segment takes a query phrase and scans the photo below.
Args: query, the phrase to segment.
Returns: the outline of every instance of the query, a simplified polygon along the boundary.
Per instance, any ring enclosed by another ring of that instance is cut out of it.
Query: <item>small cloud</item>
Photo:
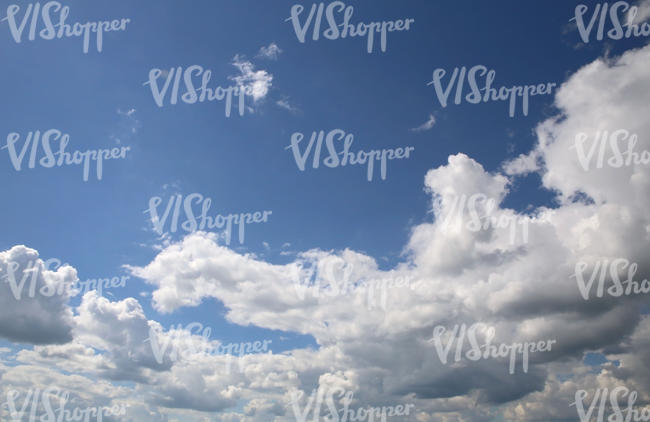
[[[235,81],[240,89],[244,89],[246,93],[252,96],[254,101],[256,102],[265,98],[272,84],[273,75],[264,70],[254,70],[254,65],[249,61],[245,60],[242,56],[236,55],[233,60],[232,64],[242,73],[238,76],[232,76],[228,78]]]
[[[166,191],[171,190],[176,192],[174,193],[179,193],[180,191],[180,182],[178,181],[174,181],[174,182],[163,184],[162,187],[163,191]]]
[[[259,51],[256,57],[258,57],[273,60],[277,60],[279,54],[283,52],[278,45],[272,42],[268,47],[262,46]]]
[[[264,248],[268,251],[270,250],[270,246],[268,242],[263,241],[262,243]]]
[[[410,131],[415,132],[420,132],[429,130],[435,125],[436,121],[436,120],[433,114],[430,114],[428,120],[421,125],[415,128],[411,128]]]
[[[540,154],[534,151],[528,154],[522,154],[512,160],[506,161],[503,165],[503,170],[507,175],[512,176],[525,175],[537,171],[541,168],[541,159]]]
[[[133,108],[130,109],[126,111],[122,111],[121,109],[116,110],[119,115],[127,116],[131,116],[137,111]]]
[[[297,107],[295,107],[289,103],[289,101],[288,97],[276,101],[276,105],[294,114],[300,111]]]
[[[120,124],[121,135],[113,136],[117,141],[118,145],[121,141],[120,138],[127,138],[131,135],[136,134],[137,132],[142,126],[141,122],[135,118],[136,109],[132,108],[128,109],[124,111],[118,108],[117,111],[117,115],[122,116]]]

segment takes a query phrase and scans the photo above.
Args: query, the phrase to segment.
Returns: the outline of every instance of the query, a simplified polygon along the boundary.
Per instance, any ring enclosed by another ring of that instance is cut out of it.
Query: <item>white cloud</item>
[[[430,114],[428,120],[419,126],[414,128],[411,128],[410,131],[414,132],[418,132],[427,131],[431,129],[435,125],[436,121],[434,114]]]
[[[576,149],[572,148],[579,133],[585,133],[591,136],[603,131],[611,133],[619,129],[623,129],[638,135],[637,151],[650,150],[650,120],[642,118],[650,108],[647,100],[650,95],[650,76],[646,70],[650,59],[650,48],[646,47],[640,50],[629,51],[619,58],[607,61],[599,59],[585,66],[570,78],[557,92],[555,104],[562,112],[563,119],[553,118],[542,122],[537,128],[538,145],[529,155],[539,157],[544,164],[542,172],[545,188],[559,191],[561,198],[566,201],[577,192],[583,192],[599,202],[627,203],[647,207],[650,203],[648,196],[648,166],[638,165],[618,168],[608,167],[586,171],[580,165]],[[613,154],[608,151],[605,161]]]
[[[584,352],[619,347],[639,323],[638,298],[626,297],[586,303],[580,296],[574,280],[570,279],[576,261],[593,257],[625,257],[639,264],[639,281],[650,273],[647,259],[648,229],[648,166],[606,170],[606,176],[583,172],[568,148],[575,131],[625,127],[647,140],[650,129],[647,122],[650,79],[647,70],[649,48],[629,53],[616,63],[595,62],[571,77],[558,92],[557,103],[565,117],[545,120],[538,128],[539,145],[530,157],[508,167],[518,171],[488,174],[480,164],[463,154],[450,156],[448,164],[427,172],[424,184],[432,196],[431,209],[435,216],[444,215],[452,206],[452,197],[480,192],[502,201],[513,181],[507,175],[537,170],[542,173],[545,186],[558,192],[560,205],[546,223],[530,226],[529,241],[508,242],[508,230],[492,229],[478,232],[441,230],[440,222],[435,220],[414,227],[406,249],[407,261],[393,270],[414,276],[416,288],[391,294],[391,307],[378,318],[357,295],[297,299],[291,287],[302,261],[312,261],[321,266],[330,259],[353,265],[355,278],[383,275],[372,257],[353,251],[334,252],[308,251],[289,264],[275,265],[219,247],[212,235],[197,233],[165,249],[148,266],[132,269],[134,274],[155,285],[154,306],[166,313],[183,306],[194,306],[211,297],[221,300],[228,309],[227,318],[234,323],[311,334],[324,350],[336,350],[342,360],[327,361],[334,371],[350,371],[366,394],[360,400],[407,400],[403,395],[414,394],[421,420],[441,420],[440,408],[447,409],[447,416],[476,421],[496,416],[489,403],[516,403],[533,391],[540,391],[557,381],[547,371],[566,361],[578,368]],[[535,339],[557,339],[553,352],[534,357],[528,373],[507,374],[507,362],[480,361],[445,367],[425,343],[434,325],[479,322],[495,326],[499,343]],[[579,191],[598,199],[596,203],[577,202],[567,199]],[[644,376],[625,373],[643,388],[649,389]],[[516,211],[498,206],[496,215],[518,216]],[[319,383],[314,380],[301,386],[307,393]],[[532,208],[533,215],[548,213],[544,208]],[[632,351],[622,359],[627,366],[632,360]],[[382,384],[384,392],[374,391],[372,385]],[[531,410],[514,408],[524,416]]]
[[[508,175],[514,176],[519,175],[525,175],[532,172],[538,171],[540,168],[539,158],[538,154],[532,153],[527,154],[521,154],[516,158],[509,161],[504,164],[504,172]]]
[[[300,111],[298,108],[291,105],[288,98],[282,98],[284,99],[277,100],[276,103],[279,107],[284,109],[292,113],[296,113]]]
[[[73,327],[72,310],[68,307],[69,291],[72,285],[77,279],[77,273],[72,267],[65,265],[48,269],[36,250],[20,245],[0,253],[0,336],[12,341],[35,344],[66,343],[72,339],[71,331]]]
[[[112,135],[112,139],[113,138],[117,139],[119,144],[122,139],[129,139],[135,134],[142,128],[142,124],[135,116],[136,112],[136,108],[130,108],[125,111],[118,108],[116,113],[121,117],[121,121],[119,123],[119,133],[116,135]]]
[[[49,393],[51,409],[58,417],[59,399],[67,394],[69,398],[65,405],[64,409],[71,413],[76,408],[80,410],[105,406],[124,405],[128,415],[133,416],[139,404],[129,396],[133,393],[129,388],[112,386],[109,382],[89,378],[77,375],[67,375],[44,367],[18,365],[7,369],[2,376],[2,384],[0,388],[0,395],[3,405],[0,409],[1,420],[9,420],[8,394],[12,392],[17,395],[14,399],[14,406],[18,413],[25,406],[22,420],[40,420],[41,416],[47,414],[44,408],[43,395]],[[108,416],[102,419],[108,422],[127,419]],[[32,408],[36,419],[29,419]]]
[[[646,21],[650,18],[650,0],[640,0],[636,6],[637,8],[637,13],[632,23],[639,24]],[[632,20],[632,8],[629,9],[626,21]]]
[[[269,46],[262,46],[259,51],[257,56],[260,57],[272,60],[277,60],[279,53],[280,55],[283,51],[278,45],[272,42]]]
[[[133,108],[130,109],[126,111],[122,111],[121,109],[116,110],[119,115],[126,116],[131,116],[137,111]]]
[[[273,76],[264,70],[256,70],[253,64],[249,61],[245,60],[242,56],[236,55],[233,60],[232,64],[240,71],[240,75],[230,77],[231,80],[234,80],[241,89],[245,89],[247,94],[251,95],[254,101],[258,102],[266,97],[272,85]]]

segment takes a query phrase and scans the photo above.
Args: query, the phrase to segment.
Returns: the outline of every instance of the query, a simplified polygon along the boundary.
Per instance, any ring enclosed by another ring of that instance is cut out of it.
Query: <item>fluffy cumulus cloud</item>
[[[76,270],[67,265],[62,265],[54,259],[42,260],[37,251],[23,246],[17,246],[0,253],[0,336],[14,342],[33,344],[66,343],[72,339],[71,331],[73,326],[72,311],[67,304],[70,295],[72,283],[77,280]]]
[[[503,164],[501,172],[491,173],[466,154],[451,155],[445,165],[427,172],[423,181],[430,198],[431,220],[415,226],[404,249],[404,263],[383,271],[373,257],[357,251],[306,250],[287,264],[276,264],[220,246],[216,235],[198,232],[165,247],[150,263],[128,270],[153,286],[152,306],[164,315],[197,306],[209,299],[219,299],[226,308],[226,319],[234,324],[310,334],[319,346],[278,353],[251,353],[239,357],[207,352],[219,347],[219,339],[176,327],[166,330],[148,318],[136,298],[112,302],[89,291],[72,315],[64,299],[40,298],[20,303],[31,308],[21,320],[33,344],[46,330],[50,340],[2,359],[0,370],[3,385],[17,385],[20,373],[42,384],[55,376],[57,383],[77,391],[88,384],[86,394],[99,402],[125,402],[133,412],[121,420],[135,420],[133,414],[148,420],[292,421],[299,415],[312,415],[320,402],[323,417],[333,407],[342,414],[386,406],[409,405],[410,413],[393,420],[432,421],[460,421],[577,419],[576,391],[585,390],[585,410],[599,389],[622,387],[639,392],[639,403],[649,400],[650,320],[641,310],[648,295],[596,296],[599,263],[621,259],[637,264],[634,280],[648,279],[650,268],[647,252],[650,235],[650,164],[608,165],[617,152],[607,149],[600,169],[596,152],[585,170],[585,157],[597,132],[636,134],[635,151],[650,150],[650,72],[650,46],[613,59],[595,61],[571,75],[558,91],[554,102],[560,113],[536,126],[538,143],[530,153]],[[493,344],[554,340],[548,351],[530,353],[527,369],[520,354],[511,370],[508,356],[474,360],[465,357],[466,345],[459,361],[454,360],[457,348],[444,336],[436,341],[434,331],[444,326],[446,334],[465,324],[481,342],[490,336]],[[502,206],[515,179],[528,171],[540,173],[544,187],[557,195],[554,208],[534,207],[524,213]],[[64,267],[43,275],[41,283],[68,282],[76,277],[72,268]],[[35,257],[37,252],[19,246],[0,254],[0,262]],[[585,282],[595,279],[589,300],[583,298],[575,268],[580,268]],[[12,316],[22,308],[5,297],[2,311]],[[0,335],[17,341],[17,329],[1,328]],[[262,74],[242,84],[261,78],[265,96],[271,81]],[[242,77],[257,75],[251,66],[241,64]],[[443,363],[439,346],[450,346],[449,359]],[[598,356],[601,363],[586,364],[585,356]],[[612,274],[605,273],[605,288],[612,284]],[[185,350],[180,359],[172,351]],[[63,325],[68,330],[53,336]]]
[[[2,373],[0,392],[2,399],[2,405],[0,412],[3,420],[21,421],[38,420],[55,420],[45,418],[69,418],[76,417],[80,420],[87,414],[98,413],[98,408],[112,408],[116,413],[103,411],[103,420],[109,422],[129,420],[125,417],[131,407],[131,415],[137,414],[142,405],[135,402],[130,403],[130,388],[117,387],[106,381],[93,380],[79,375],[68,375],[43,367],[32,365],[12,366]]]

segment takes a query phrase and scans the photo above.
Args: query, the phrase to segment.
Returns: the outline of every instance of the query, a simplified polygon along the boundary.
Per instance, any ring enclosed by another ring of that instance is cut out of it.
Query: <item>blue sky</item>
[[[106,33],[103,53],[79,54],[77,39],[15,43],[8,35],[0,40],[8,64],[1,87],[10,101],[3,102],[2,111],[7,133],[57,128],[71,135],[71,147],[113,147],[112,135],[133,148],[127,160],[107,163],[103,180],[82,183],[78,168],[33,169],[14,172],[4,151],[5,192],[26,206],[3,210],[5,221],[15,222],[3,234],[3,247],[22,242],[38,245],[43,254],[89,264],[93,271],[113,273],[124,263],[137,263],[152,253],[136,245],[148,239],[141,212],[165,184],[178,183],[184,193],[198,192],[213,199],[213,209],[230,211],[272,209],[271,224],[253,226],[247,233],[246,249],[260,253],[262,240],[276,247],[288,241],[295,249],[352,247],[395,262],[408,233],[408,220],[422,220],[427,200],[420,183],[426,170],[446,162],[447,155],[461,151],[480,158],[487,170],[495,170],[503,160],[530,149],[532,138],[527,136],[539,119],[550,113],[549,97],[535,97],[528,117],[509,118],[504,103],[439,107],[432,87],[427,85],[433,69],[483,64],[497,71],[497,83],[518,84],[557,81],[602,52],[602,42],[573,50],[577,33],[562,34],[573,7],[532,6],[513,2],[465,7],[432,2],[425,4],[354,4],[361,20],[368,21],[390,17],[415,17],[412,31],[390,34],[387,53],[364,54],[365,41],[355,39],[298,43],[290,22],[284,22],[292,2],[239,2],[232,4],[206,1],[198,15],[195,8],[182,9],[164,1],[152,8],[117,2],[88,5],[73,3],[70,21],[129,17],[132,21],[126,32]],[[199,64],[213,71],[212,83],[224,84],[237,70],[230,64],[236,54],[244,55],[274,76],[270,96],[256,113],[224,118],[222,105],[210,103],[156,107],[147,88],[142,86],[150,69]],[[290,152],[284,149],[292,132],[337,129],[355,134],[355,148],[414,146],[417,151],[410,160],[390,163],[387,181],[366,182],[363,170],[355,167],[297,171]],[[283,51],[277,61],[254,59],[260,47],[275,41]],[[436,130],[413,134],[407,129],[421,125],[432,112],[437,118]],[[274,105],[274,101],[285,97],[301,111],[294,115]],[[512,19],[507,13],[539,16],[534,20]],[[132,110],[139,126],[116,112]],[[33,198],[41,198],[48,206],[46,215]],[[246,26],[229,16],[247,14]],[[517,204],[535,200],[535,195],[524,196]],[[518,135],[516,142],[508,137],[507,129]],[[131,126],[138,127],[136,135],[128,132]],[[621,41],[615,48],[630,48]]]
[[[14,170],[6,150],[0,150],[0,176],[2,188],[0,251],[22,244],[38,250],[42,258],[57,258],[74,265],[81,280],[127,274],[124,265],[145,266],[160,252],[151,246],[160,242],[144,212],[153,196],[162,196],[164,206],[171,194],[199,193],[213,201],[209,215],[272,210],[268,223],[247,225],[243,246],[233,236],[232,250],[252,253],[270,263],[283,264],[293,259],[294,253],[317,248],[327,251],[349,248],[374,257],[383,270],[408,260],[403,254],[413,226],[432,221],[429,195],[424,189],[425,172],[447,164],[447,156],[462,152],[481,163],[488,172],[499,171],[503,162],[530,151],[536,140],[533,131],[538,123],[556,114],[552,95],[532,97],[528,116],[509,117],[506,102],[440,106],[430,82],[433,70],[481,64],[496,71],[496,85],[521,85],[554,82],[560,85],[582,66],[604,55],[614,56],[646,44],[647,38],[583,43],[571,23],[575,2],[532,2],[354,1],[354,20],[363,22],[415,18],[411,31],[389,33],[387,52],[366,53],[365,38],[298,42],[290,22],[286,21],[294,1],[161,1],[151,2],[105,1],[68,1],[71,22],[130,18],[126,31],[104,33],[103,51],[83,53],[79,38],[13,42],[6,21],[0,23],[0,51],[3,58],[0,111],[2,146],[8,134],[55,128],[70,135],[69,150],[131,146],[126,159],[105,161],[102,180],[83,181],[79,166]],[[273,75],[269,94],[253,105],[254,111],[225,118],[223,102],[157,106],[146,83],[151,68],[199,65],[212,71],[211,87],[231,85],[240,71],[232,64],[236,56]],[[338,129],[354,134],[354,150],[414,146],[411,159],[389,161],[387,179],[365,180],[365,165],[299,170],[288,147],[291,133]],[[168,325],[198,321],[213,328],[213,336],[230,342],[272,337],[274,352],[317,345],[311,336],[229,323],[224,318],[226,310],[218,300],[208,298],[199,306],[161,315],[146,298],[140,298],[147,317]],[[517,178],[504,205],[521,212],[530,206],[555,205],[552,194],[540,187],[540,176],[535,173]],[[112,300],[119,300],[155,289],[133,276],[125,289],[114,289]],[[274,43],[282,50],[275,60],[258,56],[259,49]],[[437,123],[429,130],[413,131],[433,114]],[[277,105],[278,100],[292,105],[293,112]]]

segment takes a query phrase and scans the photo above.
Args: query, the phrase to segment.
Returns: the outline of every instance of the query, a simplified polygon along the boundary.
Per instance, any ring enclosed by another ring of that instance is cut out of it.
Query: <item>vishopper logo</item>
[[[125,31],[130,19],[125,19],[109,21],[102,21],[81,23],[77,22],[71,25],[66,23],[70,10],[70,6],[63,6],[59,1],[50,1],[43,4],[42,9],[40,2],[28,4],[21,18],[16,18],[22,8],[16,4],[12,4],[7,7],[7,16],[0,21],[8,21],[9,29],[13,38],[16,43],[21,43],[28,21],[29,23],[28,41],[34,41],[37,36],[45,40],[50,40],[83,36],[83,54],[88,53],[91,38],[93,33],[95,39],[97,52],[102,53],[104,32],[117,31]],[[38,32],[39,13],[43,28]],[[58,18],[58,23],[52,22]],[[57,17],[53,19],[55,13]]]
[[[438,196],[433,208],[439,210],[437,217],[442,231],[446,233],[463,229],[473,232],[486,231],[492,229],[509,229],[509,244],[515,244],[519,233],[522,243],[528,243],[529,237],[529,223],[548,223],[554,211],[546,211],[540,218],[532,218],[528,216],[511,213],[505,210],[498,210],[498,204],[501,202],[482,193],[477,193],[469,196],[465,195],[455,195],[446,197],[445,201],[450,203],[443,203],[442,197]]]
[[[237,224],[239,244],[243,244],[245,239],[245,230],[246,224],[257,223],[266,223],[272,211],[222,215],[218,214],[213,217],[207,215],[213,201],[198,193],[192,193],[184,198],[179,194],[170,197],[163,212],[159,213],[158,208],[162,203],[162,198],[157,196],[150,198],[149,207],[144,213],[148,213],[155,232],[161,235],[165,233],[174,233],[178,230],[181,213],[185,214],[186,220],[180,224],[180,228],[189,234],[199,230],[224,229],[225,245],[230,245],[233,226]],[[202,207],[199,214],[194,207],[194,202]],[[171,214],[168,232],[163,230]]]
[[[620,168],[624,166],[628,167],[632,165],[646,165],[650,163],[650,151],[644,150],[640,152],[635,151],[638,140],[638,136],[624,129],[619,129],[610,134],[606,131],[599,131],[594,134],[593,139],[590,146],[585,150],[586,143],[589,138],[587,133],[581,132],[576,135],[574,145],[570,146],[569,149],[575,149],[577,156],[579,162],[584,171],[589,171],[592,166],[598,169],[604,168],[605,164],[613,168]],[[605,163],[605,156],[610,156]],[[598,149],[598,154],[597,159],[595,154]],[[612,154],[607,154],[608,150]],[[624,150],[622,147],[628,147]],[[594,158],[596,162],[594,166]]]
[[[126,283],[130,276],[113,277],[111,278],[89,279],[82,281],[77,280],[72,283],[67,283],[61,280],[59,282],[47,280],[43,277],[43,285],[37,290],[38,282],[46,271],[56,272],[60,267],[70,267],[67,263],[62,264],[60,259],[55,258],[51,258],[45,261],[39,260],[30,260],[24,265],[16,261],[8,261],[6,269],[6,274],[0,276],[0,279],[9,284],[11,290],[13,295],[16,300],[21,300],[26,287],[27,282],[29,279],[29,285],[26,297],[35,298],[37,294],[47,297],[58,295],[65,295],[69,297],[73,297],[79,295],[83,296],[88,291],[97,291],[99,296],[103,296],[103,289],[121,287],[125,287]],[[0,274],[4,269],[0,268]]]
[[[577,285],[583,299],[588,300],[597,278],[598,278],[595,297],[602,298],[606,294],[613,297],[617,297],[644,294],[650,293],[650,282],[646,279],[640,282],[634,280],[638,267],[638,263],[632,263],[623,257],[611,260],[607,259],[598,260],[592,265],[586,262],[581,261],[576,263],[575,268],[575,273],[570,277],[576,279]],[[591,274],[586,282],[585,275],[591,266]],[[625,280],[621,282],[621,275],[628,276]],[[606,289],[605,291],[606,284],[612,284]]]
[[[474,361],[491,358],[497,359],[509,357],[509,374],[515,374],[517,355],[522,354],[522,366],[524,373],[528,373],[529,361],[529,353],[550,351],[556,340],[549,340],[545,341],[504,344],[491,344],[496,334],[495,328],[482,323],[476,323],[468,327],[464,324],[454,326],[454,331],[448,334],[446,326],[436,326],[433,330],[433,338],[427,341],[434,344],[439,358],[443,364],[447,364],[450,351],[456,342],[454,362],[460,362],[463,358],[463,351],[466,360]],[[470,348],[463,347],[467,338]]]
[[[528,115],[529,105],[529,97],[539,95],[550,95],[556,83],[541,83],[537,85],[514,86],[510,88],[503,86],[496,88],[492,87],[496,76],[496,70],[490,70],[484,65],[475,65],[468,70],[465,66],[454,69],[446,88],[443,87],[443,79],[447,73],[446,69],[439,68],[433,71],[432,80],[426,85],[433,85],[441,107],[446,108],[454,85],[456,86],[454,102],[458,106],[463,100],[471,104],[485,103],[489,101],[509,101],[509,116],[514,118],[518,99],[522,100],[521,106],[524,117]],[[466,77],[471,92],[463,97]],[[480,85],[480,80],[482,80],[482,89]]]
[[[233,358],[237,356],[239,371],[243,371],[244,359],[245,354],[270,352],[269,345],[273,340],[220,344],[210,339],[211,327],[205,327],[199,322],[193,322],[184,327],[180,324],[175,327],[171,326],[169,331],[164,333],[158,325],[150,326],[149,337],[144,341],[150,344],[154,357],[161,366],[166,361],[174,363],[179,362],[185,362],[190,363],[203,357],[212,356],[226,356],[226,370],[229,374]]]
[[[0,277],[4,282],[9,284],[12,293],[16,300],[21,300],[22,296],[27,280],[31,278],[29,286],[28,297],[32,298],[36,297],[36,288],[38,283],[39,277],[44,271],[56,271],[61,266],[61,261],[55,258],[52,258],[45,261],[39,259],[35,261],[31,260],[24,265],[16,261],[9,261],[7,264],[6,273]],[[53,283],[46,283],[37,291],[40,295],[48,297],[55,295],[69,294],[70,290],[70,286],[66,286],[65,282]],[[69,264],[63,264],[64,267]],[[50,270],[51,265],[54,267]],[[20,281],[16,280],[20,277]]]
[[[399,31],[409,31],[414,19],[402,19],[395,21],[374,22],[367,24],[360,22],[355,25],[349,23],[354,13],[354,6],[347,6],[341,1],[330,2],[326,8],[324,3],[313,4],[302,25],[299,21],[305,8],[300,3],[291,7],[291,16],[285,20],[291,22],[296,35],[300,43],[305,43],[307,32],[313,21],[313,28],[312,39],[315,41],[319,40],[321,33],[321,25],[324,13],[329,28],[323,31],[322,35],[329,40],[344,39],[348,37],[367,37],[367,53],[373,53],[376,34],[380,37],[380,50],[386,53],[388,32]]]
[[[244,102],[246,95],[254,95],[254,86],[234,86],[209,88],[208,84],[211,78],[212,72],[199,65],[191,65],[184,70],[181,66],[167,70],[156,68],[150,69],[148,81],[143,86],[149,85],[154,101],[158,107],[164,107],[166,97],[170,105],[177,105],[179,98],[181,78],[185,86],[185,91],[180,97],[181,102],[188,104],[202,103],[206,101],[220,101],[225,100],[225,116],[230,117],[233,101],[233,96],[237,98],[237,103],[240,117],[244,115],[246,108]],[[200,86],[197,91],[196,77],[201,77]],[[158,84],[159,78],[165,78],[162,87]],[[171,92],[168,91],[171,85]]]
[[[70,140],[70,136],[56,129],[49,129],[42,134],[39,130],[29,132],[18,154],[16,146],[20,139],[20,134],[14,132],[8,135],[6,145],[0,149],[7,149],[12,165],[16,171],[21,171],[26,154],[31,144],[31,149],[27,168],[33,169],[36,165],[37,155],[40,143],[44,154],[37,163],[42,167],[47,168],[57,167],[83,164],[83,181],[88,181],[92,161],[95,167],[97,180],[102,180],[103,174],[103,161],[111,159],[126,159],[126,152],[130,150],[130,146],[117,148],[80,151],[66,152],[66,148]],[[54,152],[51,143],[58,141],[58,151]]]
[[[590,6],[583,4],[576,5],[574,17],[569,21],[575,21],[581,38],[584,43],[589,43],[596,23],[598,21],[596,36],[597,41],[601,41],[605,36],[612,40],[619,40],[623,38],[640,37],[645,37],[650,35],[650,24],[644,21],[640,26],[637,20],[637,15],[641,17],[644,13],[639,14],[639,8],[635,6],[630,7],[629,3],[625,1],[618,1],[611,4],[606,3],[599,3],[595,4],[590,16],[588,14]],[[627,11],[627,22],[623,26],[621,23],[623,16]],[[605,34],[606,24],[609,21],[611,28]],[[587,15],[588,23],[585,19],[585,15]]]
[[[109,278],[87,279],[83,281],[76,281],[72,286],[72,296],[80,295],[81,296],[90,291],[96,291],[99,297],[103,297],[104,295],[103,289],[109,289],[126,286],[126,282],[131,276],[123,276],[117,277]]]
[[[302,409],[301,402],[304,402],[304,392],[297,390],[291,391],[291,403],[294,415],[297,422],[306,422],[310,413],[313,415],[313,422],[318,422],[324,420],[331,422],[366,421],[371,422],[386,422],[388,418],[406,416],[410,414],[411,408],[416,406],[413,404],[361,408],[350,408],[353,398],[354,392],[345,390],[341,388],[331,388],[319,386],[318,390],[313,390],[309,398]],[[322,406],[324,399],[328,408],[326,418],[321,418],[322,410]],[[335,395],[337,395],[342,407],[337,409],[335,401]]]
[[[34,422],[38,421],[43,422],[83,421],[89,422],[93,419],[101,422],[104,416],[126,416],[126,406],[123,404],[110,407],[105,406],[87,407],[71,407],[66,410],[66,406],[70,400],[71,393],[53,385],[43,390],[38,389],[29,389],[22,400],[22,404],[19,411],[16,405],[21,393],[17,390],[9,390],[6,394],[6,402],[2,404],[3,413],[9,413],[10,422]],[[53,407],[54,403],[58,403],[58,407]]]
[[[618,386],[610,391],[606,388],[596,390],[592,398],[589,406],[586,411],[584,403],[589,394],[586,390],[578,390],[575,394],[575,400],[570,406],[575,406],[581,422],[593,422],[595,417],[595,422],[625,422],[650,421],[650,408],[646,407],[639,409],[634,408],[638,395],[637,391],[630,391],[626,386]],[[627,395],[627,407],[621,408],[619,402]],[[610,404],[609,409],[609,416],[606,416],[607,400],[609,399]],[[598,409],[597,415],[593,412]]]
[[[343,167],[347,165],[367,165],[367,180],[372,181],[374,176],[375,164],[380,167],[380,176],[382,180],[386,180],[387,162],[394,159],[408,159],[415,147],[401,147],[394,149],[373,150],[368,152],[360,150],[355,153],[349,151],[354,141],[354,135],[345,133],[341,128],[329,131],[326,136],[324,131],[312,132],[309,142],[301,154],[300,144],[304,139],[303,133],[297,132],[291,136],[291,144],[284,148],[292,151],[297,166],[300,171],[305,170],[307,160],[314,147],[312,165],[314,169],[319,168],[321,161],[321,153],[324,141],[328,154],[322,161],[323,165],[330,168]],[[343,147],[342,151],[337,151],[335,141],[343,141]]]
[[[354,265],[336,260],[329,260],[322,262],[313,262],[306,266],[301,264],[292,276],[296,293],[301,300],[305,300],[308,295],[315,299],[353,295],[359,295],[363,298],[368,310],[379,308],[385,311],[388,307],[388,301],[391,296],[388,290],[404,288],[413,289],[412,281],[410,276],[397,276],[393,275],[373,277],[353,278]]]

